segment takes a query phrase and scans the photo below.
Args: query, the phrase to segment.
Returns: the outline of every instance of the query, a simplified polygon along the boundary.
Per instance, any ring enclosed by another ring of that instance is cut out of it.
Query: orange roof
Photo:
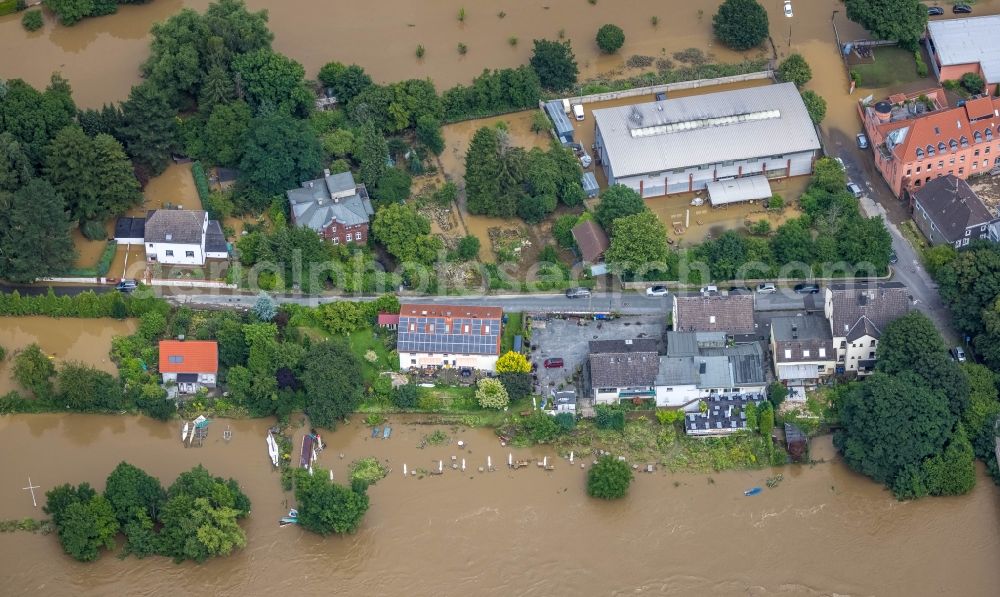
[[[190,341],[162,340],[159,344],[159,372],[164,373],[216,373],[218,368],[218,350],[216,341]]]
[[[987,97],[974,100],[964,106],[938,110],[921,117],[882,124],[877,127],[883,138],[895,130],[908,128],[905,139],[892,150],[896,158],[905,163],[920,159],[936,159],[950,152],[950,144],[953,139],[962,149],[962,136],[970,146],[975,143],[974,133],[978,131],[985,136],[986,129],[992,129],[993,137],[1000,137],[1000,132],[997,128],[1000,118],[994,115],[993,108],[1000,108],[1000,102]],[[935,150],[935,156],[930,156],[927,150],[928,145]],[[916,152],[918,148],[924,152],[919,159]],[[942,142],[945,147],[943,152],[939,147]]]
[[[985,96],[977,99],[968,100],[965,105],[968,116],[971,120],[976,120],[991,117],[994,113],[994,104],[993,99],[989,96]]]
[[[501,319],[503,311],[501,307],[430,304],[406,304],[400,306],[400,316],[419,317],[463,318],[484,319]]]

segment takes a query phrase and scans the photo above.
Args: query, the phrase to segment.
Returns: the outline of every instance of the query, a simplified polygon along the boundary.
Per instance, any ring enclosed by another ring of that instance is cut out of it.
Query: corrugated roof
[[[218,351],[216,341],[193,341],[161,340],[159,344],[159,372],[164,373],[216,373],[218,368]]]
[[[572,228],[571,233],[580,251],[582,257],[586,262],[594,263],[601,260],[609,245],[609,241],[607,235],[601,227],[593,220],[587,220],[577,224]]]
[[[993,221],[995,217],[965,180],[949,175],[931,180],[913,193],[914,201],[924,209],[943,237],[951,243],[963,238],[968,227],[983,226]]]
[[[594,110],[593,114],[614,174],[618,177],[657,172],[725,161],[757,158],[819,149],[820,145],[814,127],[799,93],[792,82],[774,85],[729,91],[675,99]]]
[[[1000,28],[1000,15],[973,17],[930,21],[928,25],[928,32],[943,66],[975,63],[979,63],[987,82],[992,83],[1000,82],[1000,37],[996,36]]]
[[[564,110],[561,100],[553,100],[545,103],[545,110],[553,124],[558,136],[571,139],[573,138],[574,129]]]
[[[785,381],[817,379],[820,376],[816,365],[802,364],[789,364],[779,366],[777,371],[779,379]]]
[[[767,198],[773,196],[768,180],[765,176],[751,176],[722,181],[714,181],[706,184],[711,204],[715,206]]]
[[[179,210],[162,209],[153,211],[148,215],[144,229],[144,242],[192,244],[200,244],[202,240],[203,228],[205,226],[206,212],[201,210]]]
[[[584,172],[581,178],[581,184],[585,192],[588,197],[595,197],[599,194],[600,190],[595,174],[592,172]]]

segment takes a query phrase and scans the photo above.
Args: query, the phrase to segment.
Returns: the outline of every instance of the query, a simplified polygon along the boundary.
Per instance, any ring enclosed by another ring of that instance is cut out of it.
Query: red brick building
[[[302,187],[287,192],[293,224],[311,229],[334,244],[366,243],[368,239],[370,219],[374,211],[364,184],[356,184],[351,173],[347,172],[332,175],[325,169],[323,178],[302,183]]]

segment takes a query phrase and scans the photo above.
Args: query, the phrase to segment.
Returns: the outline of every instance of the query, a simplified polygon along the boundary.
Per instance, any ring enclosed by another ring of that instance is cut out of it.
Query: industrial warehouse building
[[[753,88],[594,110],[596,153],[610,184],[624,184],[649,197],[707,189],[714,205],[771,197],[768,179],[811,174],[820,146],[818,136],[799,93],[792,82]],[[733,180],[738,181],[727,185],[711,184]]]

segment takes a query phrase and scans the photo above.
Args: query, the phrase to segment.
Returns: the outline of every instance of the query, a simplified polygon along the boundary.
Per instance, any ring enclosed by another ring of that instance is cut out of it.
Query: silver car
[[[588,298],[591,296],[591,292],[589,289],[581,287],[576,287],[574,288],[567,289],[565,294],[567,298],[573,299],[580,298]]]

